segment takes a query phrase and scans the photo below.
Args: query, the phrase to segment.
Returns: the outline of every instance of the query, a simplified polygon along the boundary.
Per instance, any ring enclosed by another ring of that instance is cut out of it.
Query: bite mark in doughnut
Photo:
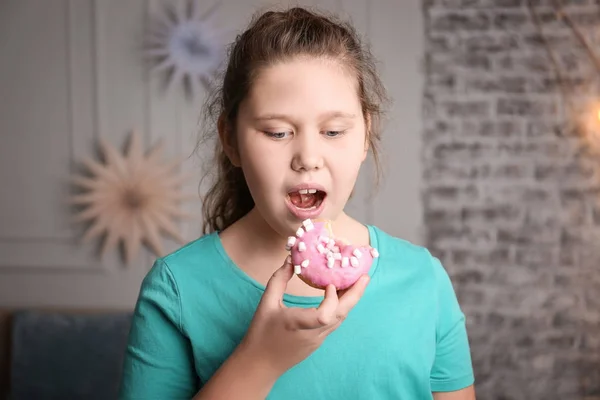
[[[367,274],[375,258],[379,257],[378,250],[370,246],[355,246],[335,237],[332,230],[331,222],[326,220],[314,220],[306,219],[297,231],[295,236],[290,236],[287,242],[286,249],[290,251],[292,265],[294,266],[294,273],[307,284],[318,289],[325,289],[328,284],[333,284],[337,290],[343,290],[353,285],[362,275]]]

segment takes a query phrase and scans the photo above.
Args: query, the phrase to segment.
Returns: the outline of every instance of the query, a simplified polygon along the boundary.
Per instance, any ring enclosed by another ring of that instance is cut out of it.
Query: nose
[[[292,162],[292,169],[298,172],[316,170],[323,168],[324,162],[321,143],[319,143],[319,134],[314,134],[311,132],[299,132],[294,138],[294,146]]]

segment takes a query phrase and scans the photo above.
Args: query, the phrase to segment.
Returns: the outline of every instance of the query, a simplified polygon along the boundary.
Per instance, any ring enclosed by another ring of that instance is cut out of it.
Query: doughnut
[[[286,248],[290,252],[292,265],[294,266],[294,273],[307,284],[318,289],[325,289],[327,285],[333,284],[337,290],[342,290],[351,286],[363,275],[368,273],[374,259],[380,256],[376,248],[369,246],[355,246],[333,235],[331,220],[312,220],[308,219],[303,221],[294,236],[288,237]]]

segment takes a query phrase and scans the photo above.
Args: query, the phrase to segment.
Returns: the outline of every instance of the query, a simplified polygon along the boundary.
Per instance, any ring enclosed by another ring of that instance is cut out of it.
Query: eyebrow
[[[357,116],[354,114],[337,111],[333,111],[326,113],[322,114],[319,119],[322,120],[327,120],[336,118],[347,119],[352,119]],[[283,114],[266,114],[268,115],[259,116],[255,118],[255,121],[280,120],[286,120],[291,118]]]

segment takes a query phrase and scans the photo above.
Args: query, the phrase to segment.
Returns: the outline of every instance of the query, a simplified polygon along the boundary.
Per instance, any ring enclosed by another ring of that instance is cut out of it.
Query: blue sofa
[[[123,355],[125,350],[132,312],[126,311],[79,311],[21,310],[0,312],[0,374],[0,398],[12,400],[78,399],[95,400],[109,400],[117,398]]]

